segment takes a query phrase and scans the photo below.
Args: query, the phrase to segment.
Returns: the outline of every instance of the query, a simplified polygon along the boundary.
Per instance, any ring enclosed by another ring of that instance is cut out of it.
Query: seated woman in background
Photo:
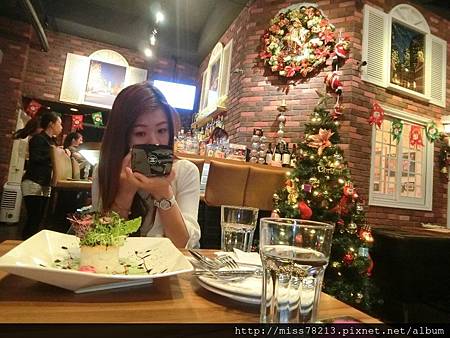
[[[113,210],[123,217],[143,217],[140,233],[144,236],[166,236],[178,247],[197,247],[200,239],[200,227],[197,221],[199,198],[199,172],[194,164],[186,160],[175,160],[171,172],[168,176],[148,177],[132,171],[130,149],[133,145],[144,144],[157,144],[173,146],[175,130],[179,125],[178,113],[169,105],[161,92],[147,82],[129,86],[121,91],[115,100],[111,111],[103,138],[98,173],[94,173],[92,192],[93,209],[105,212]]]
[[[23,239],[27,239],[37,232],[50,196],[51,190],[50,184],[52,172],[52,165],[50,155],[50,150],[52,145],[57,145],[55,138],[63,131],[61,119],[55,112],[47,111],[40,116],[40,126],[43,130],[39,133],[33,135],[29,141],[29,159],[25,174],[24,174],[21,186],[27,212],[27,220],[23,229],[22,235]],[[31,128],[28,131],[30,136],[36,131]]]
[[[71,158],[72,157],[77,161],[79,165],[81,170],[86,169],[84,168],[89,165],[88,164],[88,163],[84,157],[79,152],[79,147],[83,142],[83,137],[80,133],[76,132],[70,132],[66,137],[63,143],[63,148],[69,150],[71,154]],[[90,168],[86,168],[88,171],[89,169]]]
[[[219,143],[228,140],[228,133],[223,129],[219,127],[215,127],[207,141],[208,144],[215,143]]]

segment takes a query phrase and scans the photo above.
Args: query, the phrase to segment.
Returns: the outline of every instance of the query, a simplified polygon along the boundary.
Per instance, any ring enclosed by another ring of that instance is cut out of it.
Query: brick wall
[[[59,101],[60,91],[67,52],[87,56],[100,49],[112,49],[125,57],[130,66],[147,69],[149,79],[160,78],[187,83],[195,83],[198,71],[197,66],[162,58],[146,60],[140,52],[66,34],[50,31],[46,31],[50,48],[49,52],[42,52],[31,25],[0,17],[0,47],[4,53],[3,62],[0,66],[0,112],[0,134],[6,141],[0,150],[0,183],[6,179],[10,159],[12,143],[10,133],[15,130],[16,122],[16,107],[21,104],[22,96],[31,97],[51,101]],[[191,117],[188,113],[181,116],[184,122],[190,125]]]
[[[0,48],[3,52],[3,60],[0,66],[0,132],[2,143],[0,150],[0,183],[2,187],[7,177],[13,140],[11,134],[15,129],[17,121],[16,109],[21,100],[24,74],[29,52],[29,47],[31,36],[31,26],[10,20],[5,18],[0,18]]]
[[[285,137],[287,142],[299,142],[303,136],[304,125],[317,101],[316,89],[323,90],[323,79],[330,66],[317,76],[291,89],[287,96],[282,92],[279,79],[257,65],[256,59],[260,44],[260,37],[268,26],[270,19],[281,9],[299,1],[254,0],[246,7],[220,40],[224,45],[233,37],[233,51],[228,108],[225,119],[225,128],[229,133],[232,141],[249,145],[252,132],[255,127],[263,128],[270,141],[274,141],[278,127],[276,120],[278,114],[277,107],[285,98],[288,107]],[[450,109],[445,109],[400,95],[361,81],[358,64],[361,60],[361,46],[363,23],[362,11],[365,1],[322,0],[317,2],[319,6],[337,28],[351,35],[352,45],[351,57],[341,70],[341,79],[344,85],[344,115],[341,120],[341,146],[344,150],[354,181],[361,197],[368,201],[372,129],[367,123],[373,99],[397,109],[432,118],[439,124],[442,115],[449,115]],[[373,225],[418,226],[422,222],[446,223],[447,185],[446,180],[439,172],[439,165],[437,161],[438,147],[435,147],[435,159],[433,187],[433,210],[429,212],[393,208],[367,207],[368,220]],[[449,22],[411,2],[426,18],[433,34],[448,41],[450,37]],[[392,1],[371,0],[366,1],[388,12],[396,5],[408,1],[390,0]],[[201,65],[199,76],[206,67],[209,59],[208,55]],[[447,108],[450,98],[450,85],[447,85]],[[243,75],[232,71],[239,68],[244,70]],[[449,68],[446,75],[450,74]]]

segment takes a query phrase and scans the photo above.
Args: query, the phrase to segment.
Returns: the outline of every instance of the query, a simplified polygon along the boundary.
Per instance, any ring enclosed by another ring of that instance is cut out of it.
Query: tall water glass
[[[303,220],[282,218],[262,218],[260,222],[260,254],[264,270],[260,317],[260,323],[311,323],[316,322],[324,272],[329,260],[334,226],[326,223]]]
[[[233,251],[234,248],[249,252],[251,248],[253,241],[254,232],[257,224],[258,210],[257,208],[234,206],[229,206],[223,205],[221,208],[221,251]]]

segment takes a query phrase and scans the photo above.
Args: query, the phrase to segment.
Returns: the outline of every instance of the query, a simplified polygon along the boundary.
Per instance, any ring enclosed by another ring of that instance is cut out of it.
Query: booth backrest
[[[248,177],[245,188],[244,201],[244,206],[258,208],[261,210],[273,210],[273,194],[279,189],[283,187],[286,180],[286,172],[282,170],[272,170],[254,167],[250,167]]]
[[[78,162],[75,158],[71,157],[72,169],[72,178],[76,180],[80,180],[81,176],[80,170],[80,166]]]
[[[51,185],[55,187],[58,181],[62,180],[73,179],[72,168],[72,162],[70,158],[63,149],[59,147],[51,146],[51,158],[53,170],[52,179]]]
[[[208,178],[205,190],[205,203],[210,206],[231,205],[242,206],[244,202],[245,187],[249,172],[249,166],[244,164],[241,165],[224,163],[212,160],[210,163]]]

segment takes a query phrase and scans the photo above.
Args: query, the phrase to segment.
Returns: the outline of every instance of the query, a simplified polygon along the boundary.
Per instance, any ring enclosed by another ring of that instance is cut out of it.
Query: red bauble
[[[298,211],[299,209],[301,219],[304,219],[309,220],[312,216],[312,211],[310,207],[308,206],[306,202],[302,201],[301,200],[298,204]]]
[[[365,241],[366,242],[371,243],[374,241],[371,230],[369,226],[363,226],[360,231],[359,234],[360,239]]]
[[[352,264],[354,260],[354,256],[353,254],[349,252],[344,255],[343,260],[346,265],[350,265]]]

